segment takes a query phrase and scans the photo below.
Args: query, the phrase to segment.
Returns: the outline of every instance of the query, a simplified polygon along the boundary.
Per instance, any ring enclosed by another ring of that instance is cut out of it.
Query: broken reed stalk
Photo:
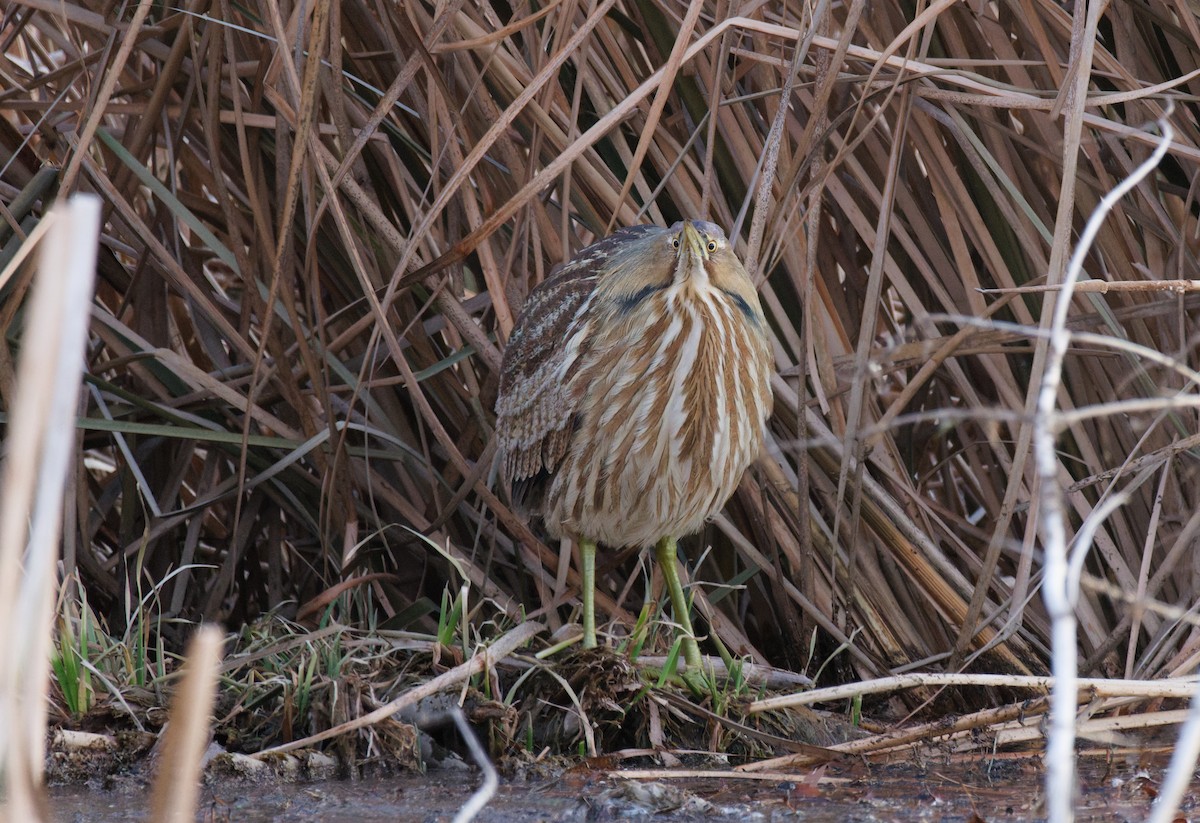
[[[1051,691],[1055,685],[1054,677],[960,673],[930,673],[926,674],[908,674],[767,698],[751,702],[747,709],[750,713],[777,710],[913,688],[942,688],[950,686],[967,686],[1028,689]],[[1194,677],[1156,680],[1129,680],[1102,678],[1077,679],[1077,687],[1094,697],[1183,698],[1197,694],[1197,681]]]
[[[959,717],[950,722],[942,718],[913,726],[904,727],[828,747],[830,754],[877,758],[916,749],[933,747],[938,753],[974,751],[986,756],[995,756],[998,748],[1024,745],[1023,756],[1031,756],[1030,744],[1045,741],[1047,728],[1042,719],[1050,704],[1047,697],[1036,699],[983,710]],[[1183,709],[1134,713],[1111,717],[1097,717],[1077,722],[1079,736],[1096,738],[1122,732],[1183,724],[1189,713]],[[783,769],[803,768],[828,761],[831,757],[801,752],[749,763],[737,767],[737,772],[760,773]],[[1093,709],[1103,711],[1112,708],[1112,701],[1105,701]],[[1081,695],[1080,706],[1087,703],[1093,695]],[[1182,729],[1179,738],[1186,740]]]
[[[53,223],[40,250],[41,258],[24,324],[14,400],[10,415],[0,499],[0,730],[0,819],[36,821],[48,819],[42,784],[46,728],[53,602],[63,514],[63,495],[75,440],[75,421],[92,294],[101,211],[99,198],[78,194],[46,216]]]
[[[394,700],[367,714],[313,735],[263,750],[250,756],[260,758],[313,745],[317,743],[379,722],[433,694],[458,686],[480,672],[495,666],[498,661],[511,654],[543,630],[543,624],[530,621],[523,623],[499,638],[491,645],[462,664],[406,692]]]
[[[1176,710],[1143,712],[1109,717],[1099,717],[1076,721],[1077,736],[1096,740],[1111,740],[1115,733],[1151,729],[1156,727],[1182,725],[1188,714],[1188,710]],[[1046,733],[1046,729],[1026,718],[1020,725],[1009,723],[986,730],[996,747],[1024,744],[1042,739]]]
[[[1048,702],[1045,697],[1030,701],[982,710],[956,718],[950,722],[940,718],[929,722],[906,727],[827,747],[830,751],[843,755],[875,755],[900,749],[915,748],[963,734],[976,735],[1000,724],[1037,716],[1045,712]],[[802,767],[823,761],[805,753],[796,753],[737,766],[736,771],[759,772]]]
[[[201,775],[202,759],[211,735],[210,723],[215,697],[223,640],[222,630],[213,625],[202,625],[189,643],[181,681],[172,699],[168,725],[164,731],[163,751],[158,763],[152,791],[151,818],[156,823],[180,823],[194,820]]]

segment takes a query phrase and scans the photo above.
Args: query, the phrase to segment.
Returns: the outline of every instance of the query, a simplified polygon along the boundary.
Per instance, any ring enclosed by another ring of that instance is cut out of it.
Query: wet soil
[[[577,767],[553,776],[502,780],[499,791],[477,819],[484,821],[613,821],[630,819],[748,821],[802,820],[820,823],[839,821],[1041,821],[1042,771],[1037,758],[882,765],[836,764],[796,773],[796,780],[754,781],[727,777],[629,780],[612,771]],[[244,821],[450,821],[481,782],[476,770],[458,769],[382,778],[267,784],[229,778],[211,779],[202,789],[197,821]],[[1129,821],[1146,819],[1162,770],[1160,765],[1148,767],[1092,759],[1081,762],[1078,821]],[[107,787],[73,785],[51,788],[51,806],[58,821],[147,821],[147,792],[144,780],[110,781]],[[1200,811],[1200,798],[1194,794],[1187,799],[1180,819],[1194,819]]]

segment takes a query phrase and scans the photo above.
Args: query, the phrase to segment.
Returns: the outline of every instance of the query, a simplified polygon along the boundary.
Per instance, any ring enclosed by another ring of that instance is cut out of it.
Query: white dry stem
[[[1046,784],[1048,819],[1056,823],[1073,819],[1075,718],[1078,697],[1076,620],[1074,610],[1078,594],[1078,577],[1072,574],[1072,566],[1078,566],[1089,548],[1091,533],[1078,535],[1073,563],[1068,560],[1063,494],[1058,484],[1058,461],[1055,446],[1061,423],[1055,407],[1064,359],[1071,339],[1065,326],[1075,284],[1079,278],[1085,257],[1108,214],[1117,202],[1157,166],[1170,147],[1174,133],[1166,119],[1170,109],[1159,123],[1161,134],[1153,154],[1101,200],[1085,227],[1066,270],[1062,290],[1055,307],[1044,374],[1039,391],[1034,422],[1034,454],[1041,495],[1042,514],[1038,524],[1044,547],[1043,597],[1051,620],[1051,669],[1055,678],[1051,696],[1050,724],[1046,754]]]
[[[46,817],[42,789],[53,604],[66,478],[75,441],[75,420],[92,295],[100,220],[100,200],[92,196],[76,195],[45,218],[54,222],[41,247],[39,268],[26,315],[7,442],[0,497],[0,799],[0,819],[37,821]]]

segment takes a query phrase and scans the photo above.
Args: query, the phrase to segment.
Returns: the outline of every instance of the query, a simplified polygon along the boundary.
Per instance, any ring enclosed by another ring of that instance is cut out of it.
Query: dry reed
[[[160,618],[246,623],[284,602],[350,624],[382,619],[436,633],[441,599],[470,581],[470,622],[494,635],[531,614],[557,631],[570,617],[578,579],[569,555],[512,512],[492,480],[492,409],[500,350],[527,293],[559,261],[613,225],[701,216],[725,226],[755,270],[776,342],[776,408],[768,451],[720,518],[690,544],[698,610],[731,651],[782,668],[821,674],[829,682],[929,671],[1043,675],[1049,666],[1050,618],[1040,595],[1045,564],[1037,532],[1043,499],[1030,441],[1053,297],[1075,240],[1101,198],[1152,152],[1155,137],[1144,130],[1175,99],[1175,137],[1161,166],[1116,205],[1083,263],[1086,277],[1115,284],[1071,298],[1065,326],[1158,353],[1157,359],[1072,338],[1055,401],[1068,422],[1053,454],[1069,540],[1117,493],[1125,500],[1097,529],[1082,571],[1134,600],[1088,584],[1074,603],[1080,676],[1155,680],[1195,669],[1200,631],[1153,605],[1189,611],[1200,597],[1197,565],[1195,292],[1154,284],[1197,280],[1200,22],[1187,4],[1094,5],[1094,17],[1075,20],[1060,3],[813,4],[610,0],[535,5],[188,3],[181,9],[15,0],[4,9],[0,138],[0,263],[19,251],[58,188],[96,192],[106,215],[86,374],[89,391],[73,473],[76,505],[64,535],[64,564],[108,625],[119,632],[150,592]],[[601,562],[598,607],[618,637],[634,630],[646,571],[634,558]],[[0,328],[15,342],[29,274],[19,268],[0,302]],[[960,690],[951,704],[976,709],[1007,693]],[[0,358],[0,405],[13,407],[8,348]]]

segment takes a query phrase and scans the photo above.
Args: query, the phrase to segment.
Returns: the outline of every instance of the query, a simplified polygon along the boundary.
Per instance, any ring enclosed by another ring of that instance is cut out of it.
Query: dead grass
[[[550,4],[209,4],[113,6],[14,0],[0,21],[0,265],[13,258],[57,195],[92,190],[104,200],[104,232],[62,560],[95,611],[117,633],[148,609],[171,646],[201,619],[242,627],[267,612],[434,634],[465,579],[473,624],[570,621],[578,579],[569,554],[511,512],[493,481],[492,412],[500,353],[525,296],[553,265],[614,225],[702,216],[726,227],[755,269],[776,341],[776,407],[769,450],[710,529],[689,542],[697,610],[734,654],[843,681],[915,670],[1043,674],[1049,638],[1036,529],[1039,495],[1028,441],[1051,298],[1014,288],[1058,283],[1073,237],[1104,194],[1152,150],[1143,128],[1175,97],[1175,144],[1161,168],[1115,208],[1085,265],[1090,278],[1121,283],[1196,279],[1199,147],[1195,92],[1200,24],[1189,6],[1161,1],[1112,5],[1089,40],[1059,3],[931,4],[912,17],[895,4],[700,4],[566,0]],[[1104,407],[1196,393],[1188,373],[1082,340],[1069,349],[1058,406],[1079,412],[1059,442],[1059,471],[1073,532],[1118,490],[1130,497],[1098,530],[1078,608],[1081,675],[1150,679],[1190,672],[1200,651],[1196,624],[1143,606],[1156,601],[1189,612],[1198,598],[1195,406]],[[1197,295],[1148,286],[1076,296],[1070,328],[1131,341],[1195,370]],[[649,570],[634,558],[601,558],[597,604],[618,639],[635,632]],[[19,266],[0,292],[0,408],[10,410],[31,267]],[[963,690],[965,706],[992,705],[993,692]],[[1086,44],[1092,72],[1076,71]]]

